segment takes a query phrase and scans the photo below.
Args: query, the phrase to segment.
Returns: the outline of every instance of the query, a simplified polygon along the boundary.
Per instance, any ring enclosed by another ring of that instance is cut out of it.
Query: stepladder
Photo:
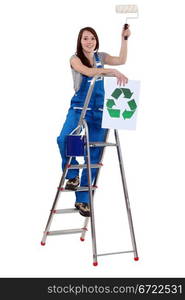
[[[110,129],[107,128],[104,141],[98,142],[89,140],[89,132],[87,123],[85,119],[86,113],[93,90],[94,85],[97,79],[96,75],[91,81],[88,92],[86,96],[84,104],[77,127],[70,133],[71,137],[78,135],[79,137],[83,131],[83,143],[85,159],[85,163],[76,165],[71,164],[72,158],[75,154],[75,149],[73,154],[69,155],[68,160],[64,168],[57,190],[43,235],[41,243],[43,247],[46,243],[47,236],[55,235],[74,234],[80,233],[80,241],[84,241],[89,222],[90,222],[92,243],[93,261],[94,266],[98,266],[98,257],[109,255],[129,253],[133,253],[135,262],[139,259],[137,249],[135,236],[128,191],[124,167],[120,142],[118,130],[114,129],[113,128],[115,141],[113,142],[108,142],[108,140]],[[130,235],[132,246],[132,250],[103,253],[97,253],[97,247],[96,236],[95,219],[94,200],[101,169],[103,162],[106,147],[112,147],[116,148],[120,171],[123,193],[128,220]],[[60,197],[65,195],[65,192],[70,192],[64,186],[67,173],[70,169],[76,169],[87,169],[87,179],[88,185],[77,187],[76,192],[84,191],[88,192],[89,196],[90,216],[84,218],[82,227],[73,229],[57,230],[50,230],[53,219],[56,214],[69,214],[78,212],[77,208],[70,208],[58,209],[57,206]],[[91,149],[94,147],[101,147],[100,155],[98,163],[94,164],[91,163]],[[92,180],[91,171],[93,167],[97,169],[95,178]]]

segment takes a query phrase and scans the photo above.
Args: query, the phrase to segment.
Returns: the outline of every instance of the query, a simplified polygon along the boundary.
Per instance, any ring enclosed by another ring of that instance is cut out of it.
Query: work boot
[[[68,179],[68,180],[65,186],[65,189],[72,190],[76,190],[80,182],[79,180],[79,176],[74,177],[76,178]]]
[[[83,203],[77,202],[76,201],[75,206],[79,211],[80,214],[85,217],[89,217],[90,215],[90,207],[88,203]]]

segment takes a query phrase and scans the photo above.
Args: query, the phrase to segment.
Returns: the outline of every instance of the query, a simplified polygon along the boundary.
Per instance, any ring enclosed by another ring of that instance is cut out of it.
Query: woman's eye
[[[86,37],[84,37],[83,40],[88,40],[88,38]],[[94,36],[93,38],[92,36],[91,40],[95,40]]]

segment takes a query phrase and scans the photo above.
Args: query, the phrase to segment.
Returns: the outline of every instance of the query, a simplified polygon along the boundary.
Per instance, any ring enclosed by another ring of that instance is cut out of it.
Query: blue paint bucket
[[[69,156],[74,156],[72,157],[79,156],[85,156],[85,137],[81,135],[68,135],[67,138],[67,142],[66,155]]]

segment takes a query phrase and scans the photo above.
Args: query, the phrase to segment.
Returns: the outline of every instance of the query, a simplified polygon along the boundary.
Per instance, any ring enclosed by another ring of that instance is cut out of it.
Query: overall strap
[[[96,67],[98,68],[102,68],[103,66],[102,67],[101,61],[96,51],[94,54],[96,62]]]

